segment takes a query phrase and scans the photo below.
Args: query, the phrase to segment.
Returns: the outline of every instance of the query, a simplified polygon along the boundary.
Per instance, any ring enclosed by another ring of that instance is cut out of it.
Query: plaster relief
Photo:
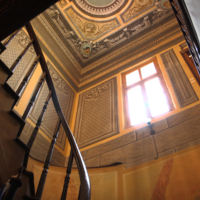
[[[119,23],[118,22],[116,19],[104,22],[96,22],[89,20],[85,19],[75,12],[71,6],[69,9],[65,10],[66,13],[70,18],[72,22],[76,27],[81,35],[86,39],[90,39],[93,40],[98,38],[102,36],[107,33],[107,32],[112,30],[117,27]]]
[[[138,15],[145,11],[151,7],[153,6],[154,0],[134,0],[131,5],[125,12],[125,13],[121,15],[122,18],[124,22],[128,21],[137,15]]]
[[[59,0],[59,3],[61,7],[65,7],[63,6],[67,5],[67,1],[65,0]]]

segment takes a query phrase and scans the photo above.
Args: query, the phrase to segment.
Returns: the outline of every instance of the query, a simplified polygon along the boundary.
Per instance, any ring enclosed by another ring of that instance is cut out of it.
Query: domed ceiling
[[[60,0],[59,2],[48,9],[32,21],[32,23],[39,37],[40,41],[48,56],[52,56],[63,70],[73,81],[79,87],[97,79],[104,78],[112,73],[116,73],[123,68],[124,69],[133,64],[133,60],[139,61],[133,57],[142,52],[149,52],[150,48],[154,48],[165,40],[174,37],[170,40],[180,40],[181,33],[168,0],[79,0],[70,1],[66,0]],[[127,60],[131,61],[127,65]]]

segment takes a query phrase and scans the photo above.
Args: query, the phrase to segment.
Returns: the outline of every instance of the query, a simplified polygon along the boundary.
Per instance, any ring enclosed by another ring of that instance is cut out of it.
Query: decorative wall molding
[[[89,145],[107,138],[119,133],[118,122],[118,114],[117,91],[117,81],[116,77],[115,77],[99,85],[80,94],[76,120],[75,129],[74,133],[79,146],[79,148]]]
[[[20,30],[16,36],[18,39],[19,44],[24,48],[27,46],[30,41],[30,39],[28,35],[22,30]],[[31,45],[28,50],[30,52],[34,54],[35,52],[33,45]]]
[[[165,68],[167,72],[172,85],[179,104],[179,105],[181,108],[191,104],[199,100],[193,88],[184,71],[173,49],[171,49],[160,55],[164,64]]]
[[[55,87],[59,102],[63,111],[67,121],[69,122],[73,102],[74,94],[73,90],[71,89],[58,73],[51,65],[48,61],[47,63],[52,79]],[[52,138],[56,125],[58,118],[58,116],[54,107],[52,100],[50,100],[41,125],[41,130],[50,138]],[[45,82],[40,92],[32,110],[29,116],[30,119],[35,123],[36,123],[41,111],[49,91],[46,82]],[[64,149],[66,140],[66,135],[62,127],[63,126],[61,126],[57,140],[57,145],[62,149]]]

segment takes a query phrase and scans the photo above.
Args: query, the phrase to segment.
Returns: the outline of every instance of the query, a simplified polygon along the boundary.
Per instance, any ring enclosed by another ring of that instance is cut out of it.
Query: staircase
[[[59,128],[61,123],[65,132],[71,147],[71,151],[66,172],[65,183],[64,181],[63,191],[61,195],[61,200],[65,200],[67,195],[67,191],[73,160],[75,159],[79,173],[80,179],[80,183],[79,200],[90,200],[90,183],[88,174],[82,157],[76,142],[72,134],[61,109],[51,77],[36,36],[30,23],[25,25],[30,38],[30,42],[9,69],[0,59],[0,161],[0,199],[10,200],[15,199],[23,199],[28,200],[32,199],[37,200],[41,199],[44,186],[57,136],[58,136]],[[44,114],[47,108],[50,99],[52,99],[55,109],[59,118],[47,156],[44,165],[44,167],[37,190],[35,192],[33,181],[34,177],[33,173],[26,170],[30,151],[32,147],[43,119]],[[25,124],[27,118],[42,86],[45,79],[49,89],[49,93],[37,122],[37,123],[27,144],[26,144],[20,140],[20,136]],[[12,109],[18,100],[32,74],[33,71],[39,62],[41,66],[43,73],[34,91],[30,101],[26,108],[22,117],[17,115]],[[37,57],[26,74],[23,80],[16,91],[16,92],[7,84],[7,80],[11,77],[18,64],[32,44],[34,47]],[[0,45],[0,53],[6,51],[6,47],[19,31],[15,31],[3,44]]]

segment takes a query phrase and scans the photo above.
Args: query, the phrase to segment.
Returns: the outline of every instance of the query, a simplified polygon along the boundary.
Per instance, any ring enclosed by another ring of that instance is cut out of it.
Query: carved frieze
[[[103,39],[97,42],[90,41],[90,51],[87,55],[83,55],[83,51],[82,46],[86,41],[79,38],[67,22],[65,18],[59,10],[55,5],[46,10],[43,14],[48,21],[50,27],[53,27],[54,32],[53,33],[56,39],[58,36],[62,36],[64,43],[67,48],[71,49],[71,52],[83,68],[98,58],[111,50],[128,42],[128,40],[134,40],[135,37],[142,32],[147,31],[151,27],[165,19],[173,15],[173,11],[168,9],[161,9],[161,3],[157,1],[156,8],[149,13],[140,18],[136,20],[132,23],[122,29]],[[105,31],[110,31],[107,25],[99,27],[93,22],[91,23],[85,19],[80,17],[70,6],[69,8],[65,10],[66,13],[71,12],[71,16],[73,16],[77,24],[78,29],[82,30],[83,36],[88,37],[92,39],[100,34]]]
[[[128,21],[133,18],[137,15],[139,15],[145,11],[150,8],[154,5],[155,0],[134,0],[128,8],[121,16],[121,18],[122,18],[124,22]]]
[[[118,127],[118,116],[117,93],[117,86],[116,77],[115,77],[93,88],[88,90],[81,94],[80,94],[77,114],[75,128],[75,136],[77,140],[79,147],[83,147],[94,143],[102,140],[108,137],[111,137],[119,132]]]

